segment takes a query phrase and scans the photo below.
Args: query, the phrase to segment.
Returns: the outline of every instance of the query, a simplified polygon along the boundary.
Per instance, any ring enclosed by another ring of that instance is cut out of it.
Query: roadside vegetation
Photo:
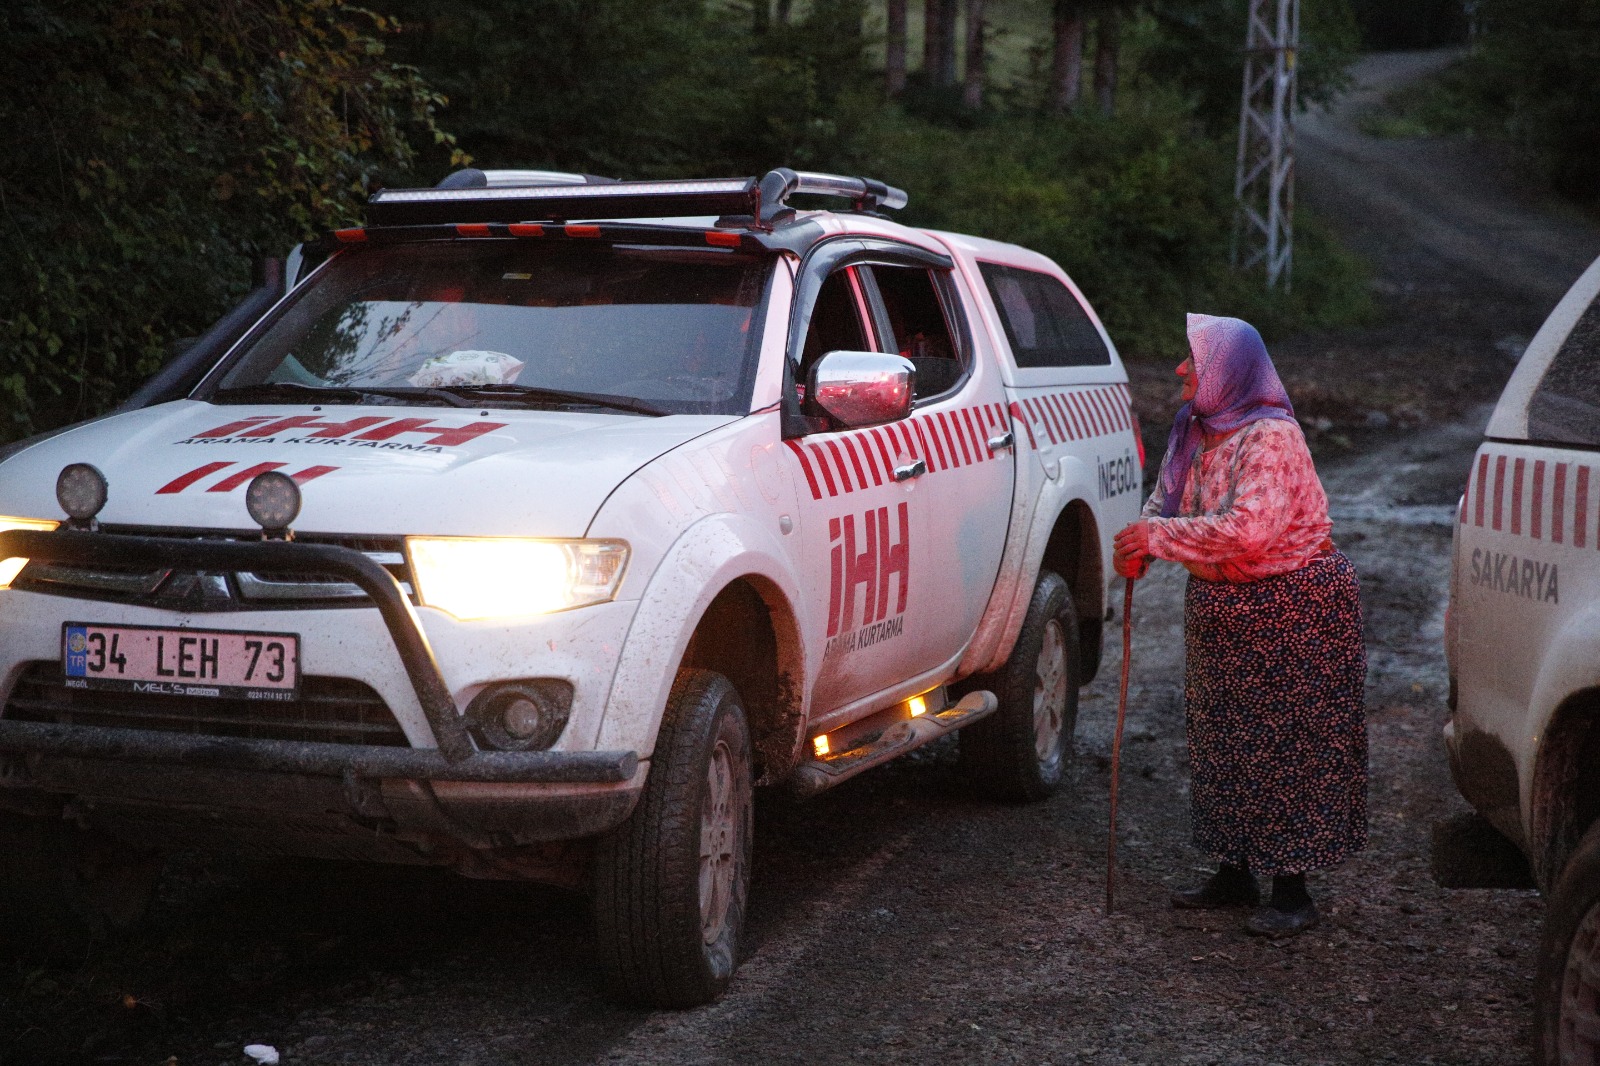
[[[908,188],[906,221],[1024,242],[1058,259],[1086,289],[1126,355],[1169,354],[1181,345],[1184,310],[1227,311],[1255,319],[1271,332],[1350,321],[1366,312],[1361,268],[1302,215],[1292,293],[1273,293],[1228,267],[1239,62],[1247,0],[543,0],[536,12],[516,0],[373,0],[368,11],[333,0],[140,0],[21,0],[0,10],[0,93],[11,105],[10,135],[0,147],[0,253],[13,268],[0,275],[0,442],[105,411],[162,363],[175,341],[197,334],[249,288],[251,264],[317,232],[357,222],[367,190],[382,185],[430,184],[458,165],[547,167],[626,178],[760,173],[774,165],[867,174]],[[1347,2],[1308,4],[1301,95],[1314,101],[1335,91],[1357,38]]]
[[[1592,211],[1600,211],[1600,0],[1483,0],[1477,5],[1472,46],[1462,59],[1435,77],[1393,93],[1363,122],[1365,131],[1376,136],[1466,136],[1505,143],[1527,163],[1527,172],[1548,187]]]

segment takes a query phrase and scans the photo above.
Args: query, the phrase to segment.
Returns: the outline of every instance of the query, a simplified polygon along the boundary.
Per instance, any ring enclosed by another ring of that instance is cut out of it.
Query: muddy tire
[[[960,732],[960,763],[963,773],[986,795],[1008,802],[1037,802],[1055,793],[1065,780],[1072,760],[1081,666],[1077,617],[1071,594],[1061,576],[1041,570],[1028,611],[1010,658],[999,671],[973,679],[966,687],[993,691],[999,699],[999,710]]]
[[[1533,1061],[1541,1064],[1600,1063],[1600,824],[1587,832],[1547,899],[1544,929],[1538,958],[1533,1035]]]
[[[652,1007],[687,1008],[711,1002],[726,988],[737,965],[748,889],[752,819],[751,748],[744,711],[737,692],[723,675],[703,670],[681,670],[669,697],[644,791],[630,819],[599,842],[594,869],[594,914],[601,966],[611,993],[625,1002]]]

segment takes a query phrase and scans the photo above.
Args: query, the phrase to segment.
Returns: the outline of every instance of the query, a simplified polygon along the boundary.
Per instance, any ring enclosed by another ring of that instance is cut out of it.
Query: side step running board
[[[799,798],[808,798],[844,782],[862,772],[911,751],[994,712],[998,706],[997,697],[990,691],[975,691],[967,694],[957,703],[940,711],[895,722],[871,739],[849,750],[811,759],[800,766],[790,779],[792,792]]]

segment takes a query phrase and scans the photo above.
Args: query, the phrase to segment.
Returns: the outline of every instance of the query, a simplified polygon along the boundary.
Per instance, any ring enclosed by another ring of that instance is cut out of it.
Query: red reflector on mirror
[[[465,237],[486,237],[490,236],[490,231],[488,225],[484,224],[459,224],[455,227],[458,235]]]
[[[564,227],[564,232],[568,237],[581,238],[596,238],[600,236],[600,227],[596,225],[583,225],[569,224]]]
[[[705,238],[708,245],[738,248],[741,243],[741,236],[736,233],[717,231],[706,231]]]
[[[512,236],[521,237],[540,237],[544,235],[544,227],[535,224],[517,223],[508,226],[508,231]]]
[[[349,228],[335,231],[335,238],[341,242],[348,243],[356,243],[365,241],[367,237],[365,230],[362,228]]]

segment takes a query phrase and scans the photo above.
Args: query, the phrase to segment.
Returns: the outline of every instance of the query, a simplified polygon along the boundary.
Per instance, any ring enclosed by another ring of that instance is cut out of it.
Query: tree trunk
[[[775,19],[776,24],[780,26],[789,26],[791,19],[792,0],[777,0]]]
[[[985,68],[984,15],[984,0],[966,0],[966,65],[962,100],[964,108],[969,111],[977,111],[983,106]]]
[[[907,73],[907,12],[908,0],[886,0],[886,93],[891,98],[899,97],[906,87]]]
[[[945,0],[924,0],[924,42],[923,69],[926,82],[931,86],[939,84],[939,73],[941,58],[944,48],[943,41],[948,31],[944,21]]]
[[[765,34],[769,28],[770,16],[770,0],[752,0],[752,28],[755,35],[759,36]]]
[[[1101,114],[1109,118],[1113,115],[1118,69],[1120,29],[1120,15],[1115,11],[1108,11],[1097,18],[1094,91]]]
[[[1082,68],[1085,21],[1076,0],[1055,0],[1053,21],[1054,44],[1049,103],[1051,112],[1061,114],[1076,108],[1081,94]]]

